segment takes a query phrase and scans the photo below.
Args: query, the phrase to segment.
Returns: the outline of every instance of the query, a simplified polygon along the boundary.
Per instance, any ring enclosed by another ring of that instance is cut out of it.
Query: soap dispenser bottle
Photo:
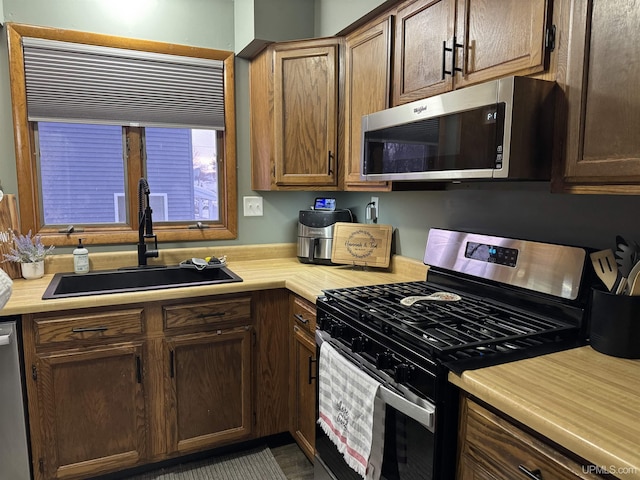
[[[82,243],[82,239],[80,237],[78,245],[73,251],[74,267],[74,272],[77,274],[88,273],[90,269],[89,264],[89,259],[88,250],[84,247]]]

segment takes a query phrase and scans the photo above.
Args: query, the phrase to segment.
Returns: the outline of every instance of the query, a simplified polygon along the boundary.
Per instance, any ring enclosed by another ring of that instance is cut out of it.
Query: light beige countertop
[[[606,356],[586,346],[570,350],[482,369],[466,371],[460,377],[450,372],[449,380],[459,387],[602,469],[622,479],[640,479],[640,361]]]
[[[174,265],[190,257],[221,256],[226,254],[228,268],[242,278],[243,282],[213,285],[173,288],[44,300],[41,299],[55,272],[73,272],[72,255],[59,255],[48,257],[44,278],[32,280],[14,279],[12,296],[0,312],[0,316],[102,306],[127,304],[281,288],[286,288],[312,302],[326,289],[419,280],[425,280],[427,268],[422,262],[404,257],[394,256],[388,269],[372,268],[363,269],[345,265],[337,266],[326,266],[300,263],[295,254],[295,244],[277,244],[273,245],[240,246],[192,250],[181,249],[161,251],[161,258],[155,262]],[[91,254],[90,258],[92,271],[136,265],[136,254],[129,252]]]

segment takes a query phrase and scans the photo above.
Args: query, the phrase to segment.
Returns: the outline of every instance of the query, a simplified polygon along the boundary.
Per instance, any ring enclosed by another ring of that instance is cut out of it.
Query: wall
[[[380,199],[380,223],[388,223],[397,228],[397,252],[415,258],[422,258],[427,232],[430,227],[454,228],[599,248],[614,247],[616,233],[640,241],[640,225],[635,216],[640,209],[640,196],[578,195],[550,195],[548,183],[509,183],[505,184],[463,184],[446,191],[416,192],[395,192],[376,194]],[[98,5],[116,5],[116,0],[56,0],[4,0],[4,16],[6,21],[44,25],[229,50],[234,49],[234,5],[232,0],[137,0],[118,10],[128,14],[124,19],[107,13]],[[258,192],[264,199],[264,217],[239,217],[239,235],[237,240],[217,243],[221,245],[284,242],[295,241],[298,210],[308,207],[316,196],[315,192]],[[238,196],[251,195],[250,176],[248,60],[236,59],[238,183]],[[6,193],[16,193],[17,187],[10,111],[6,43],[4,39],[0,44],[0,177]],[[332,35],[380,4],[382,0],[315,0],[315,36]],[[371,193],[337,193],[339,208],[351,207],[361,220]],[[144,5],[143,16],[136,17],[133,8]]]

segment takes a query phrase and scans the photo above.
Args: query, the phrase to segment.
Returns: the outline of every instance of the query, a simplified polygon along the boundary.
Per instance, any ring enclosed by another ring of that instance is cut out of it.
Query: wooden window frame
[[[219,60],[224,61],[225,117],[225,129],[219,144],[222,160],[219,164],[219,220],[215,222],[201,221],[202,228],[189,228],[196,221],[161,223],[153,226],[159,242],[172,242],[231,239],[237,238],[237,186],[235,112],[234,52],[226,51],[76,31],[7,23],[7,31],[13,118],[21,231],[25,233],[30,230],[41,235],[44,243],[60,246],[77,244],[78,235],[59,231],[59,226],[47,227],[42,224],[35,139],[33,123],[28,120],[26,104],[26,89],[21,37],[30,37],[159,53]],[[84,230],[80,234],[85,244],[135,244],[138,240],[138,210],[137,199],[138,179],[144,176],[144,160],[141,154],[141,138],[142,128],[127,127],[128,149],[125,184],[128,194],[129,223],[125,225],[77,225]]]

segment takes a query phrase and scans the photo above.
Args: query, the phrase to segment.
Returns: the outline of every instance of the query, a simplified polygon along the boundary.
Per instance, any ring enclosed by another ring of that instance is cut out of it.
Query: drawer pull
[[[198,315],[198,318],[203,319],[210,317],[221,317],[225,315],[227,313],[225,312],[216,312],[212,313],[207,313],[209,314],[202,313]]]
[[[93,332],[100,332],[107,331],[109,327],[105,326],[100,326],[96,327],[87,327],[83,328],[83,327],[72,328],[72,332],[74,333]]]
[[[521,464],[517,468],[529,478],[535,480],[543,480],[543,478],[542,473],[540,469],[531,470],[529,469],[525,466]]]
[[[304,318],[301,314],[294,314],[294,318],[303,324],[305,324],[305,325],[309,323],[309,320]]]

